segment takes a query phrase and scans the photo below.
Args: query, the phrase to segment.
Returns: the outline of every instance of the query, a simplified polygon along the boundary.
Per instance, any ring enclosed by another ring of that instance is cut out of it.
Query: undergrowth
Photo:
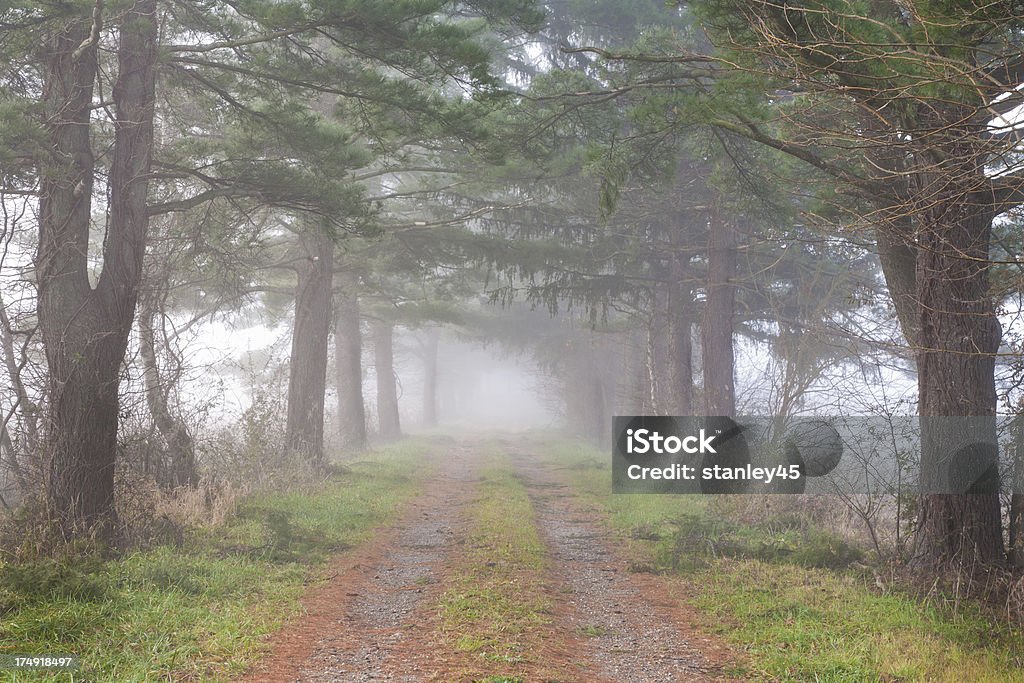
[[[805,519],[782,515],[741,522],[724,513],[731,507],[698,495],[612,495],[610,456],[574,442],[547,443],[541,446],[554,466],[561,468],[582,497],[602,513],[625,545],[635,570],[655,571],[679,580],[679,590],[705,614],[704,629],[721,634],[744,654],[743,678],[789,681],[1024,681],[1024,635],[1019,624],[1000,617],[981,604],[961,601],[956,608],[880,581],[863,549]]]
[[[301,595],[331,554],[362,542],[415,492],[427,468],[423,455],[432,445],[422,440],[408,440],[389,447],[333,472],[316,490],[255,494],[240,500],[236,513],[220,524],[189,529],[178,543],[160,545],[115,559],[75,557],[16,562],[0,558],[0,654],[76,654],[82,660],[74,681],[226,680],[246,669],[265,648],[266,637],[297,612]],[[0,670],[0,681],[71,680],[69,672],[31,673]]]

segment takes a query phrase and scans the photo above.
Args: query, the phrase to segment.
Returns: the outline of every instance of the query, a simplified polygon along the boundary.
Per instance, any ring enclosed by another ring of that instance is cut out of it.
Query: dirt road
[[[438,607],[451,575],[465,564],[472,506],[479,498],[481,441],[468,439],[446,448],[424,490],[375,541],[337,557],[328,581],[312,590],[304,601],[304,612],[272,639],[267,657],[243,681],[335,681],[487,681],[495,683],[526,681],[603,681],[621,683],[722,680],[721,671],[729,656],[715,641],[694,631],[690,609],[673,599],[659,576],[632,573],[596,514],[586,511],[551,465],[513,441],[486,445],[525,486],[533,509],[532,519],[548,557],[540,584],[529,584],[549,597],[554,606],[532,634],[526,634],[527,656],[507,660],[489,659],[460,647],[460,634],[444,633]]]

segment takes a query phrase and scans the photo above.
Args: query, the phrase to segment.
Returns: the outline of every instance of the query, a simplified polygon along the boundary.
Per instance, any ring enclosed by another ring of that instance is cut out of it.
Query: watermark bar
[[[720,417],[617,416],[613,421],[612,485],[614,493],[804,493],[879,494],[910,490],[942,494],[985,494],[1012,489],[1013,481],[998,474],[1014,472],[1013,457],[1024,457],[1024,423],[1006,417],[828,417],[784,418],[768,416]]]
[[[55,670],[78,671],[80,664],[80,659],[77,655],[59,654],[0,654],[0,670]]]

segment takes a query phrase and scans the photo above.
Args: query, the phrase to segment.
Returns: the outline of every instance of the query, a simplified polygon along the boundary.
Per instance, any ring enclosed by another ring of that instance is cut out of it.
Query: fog
[[[873,17],[844,17],[827,66],[808,61],[799,36],[771,36],[745,3],[732,4],[743,40],[689,3],[376,3],[372,14],[288,5],[212,2],[188,10],[158,2],[159,31],[134,3],[106,18],[101,2],[80,17],[55,13],[44,2],[0,10],[5,69],[0,72],[0,382],[0,472],[3,503],[41,497],[66,538],[115,517],[115,483],[135,477],[165,492],[261,473],[318,471],[413,433],[453,430],[556,430],[607,453],[613,416],[767,416],[775,426],[806,416],[981,416],[978,443],[999,450],[1007,437],[994,418],[1017,415],[1024,401],[1020,215],[1024,204],[1018,26],[1006,20],[1005,55],[987,53],[984,79],[909,45],[919,63],[906,69],[872,37]],[[942,461],[941,439],[923,436],[910,450],[922,461]],[[895,2],[893,35],[901,35],[911,13]],[[884,75],[847,71],[854,64],[882,64]],[[1001,525],[997,500],[983,515],[993,529]]]
[[[438,426],[478,430],[491,428],[507,430],[559,427],[563,419],[555,398],[545,393],[544,378],[537,366],[513,351],[504,350],[497,344],[482,346],[452,338],[443,338],[439,351]],[[422,372],[400,399],[403,410],[414,424],[422,409],[422,376]],[[408,359],[414,362],[415,356],[409,353]]]

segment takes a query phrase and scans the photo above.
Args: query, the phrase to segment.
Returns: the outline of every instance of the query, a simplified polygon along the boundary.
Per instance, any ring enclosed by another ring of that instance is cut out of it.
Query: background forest
[[[237,548],[262,548],[279,569],[316,562],[359,539],[328,536],[329,548],[298,543],[294,523],[335,483],[387,449],[412,462],[423,443],[402,434],[568,432],[579,486],[601,500],[612,415],[770,415],[780,435],[789,420],[809,415],[869,417],[884,425],[916,424],[912,449],[894,436],[876,453],[893,475],[869,492],[822,497],[726,497],[706,503],[720,522],[688,517],[693,502],[662,500],[636,519],[626,499],[606,503],[622,534],[655,542],[655,568],[685,569],[693,556],[751,557],[855,574],[867,593],[896,591],[914,605],[952,605],[968,638],[1009,671],[1024,609],[1024,475],[1021,208],[1024,204],[1024,11],[1018,2],[918,0],[636,0],[329,0],[72,0],[0,3],[0,602],[4,647],[53,642],[54,634],[17,635],[18,615],[88,598],[117,563],[197,544],[224,558]],[[963,434],[999,448],[963,458],[964,493],[939,492],[928,480]],[[394,462],[380,480],[342,485],[373,501],[405,496]],[[804,680],[821,662],[765,664],[766,676]],[[196,671],[238,672],[251,662],[251,652]],[[95,663],[111,680],[148,679],[149,674]],[[199,657],[179,653],[152,666],[166,674]],[[265,496],[306,496],[285,516]],[[348,528],[366,534],[389,515],[382,509]],[[868,679],[905,680],[879,664]]]

